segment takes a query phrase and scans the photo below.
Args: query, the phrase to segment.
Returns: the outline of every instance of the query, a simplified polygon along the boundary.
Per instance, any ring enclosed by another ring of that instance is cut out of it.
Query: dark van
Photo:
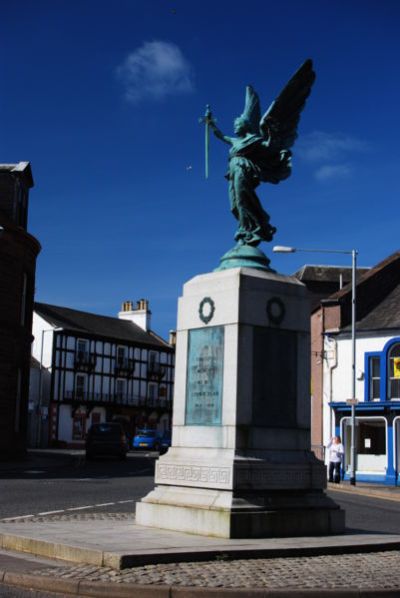
[[[86,450],[86,459],[89,460],[97,456],[114,456],[118,457],[122,460],[125,459],[128,449],[128,444],[126,436],[121,424],[112,422],[107,422],[105,423],[93,424],[90,428],[87,434],[85,446]]]

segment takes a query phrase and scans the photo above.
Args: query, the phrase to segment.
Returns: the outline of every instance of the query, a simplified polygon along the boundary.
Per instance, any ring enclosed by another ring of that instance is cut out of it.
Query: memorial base
[[[237,538],[313,536],[344,533],[344,512],[322,492],[308,493],[278,493],[260,496],[235,496],[233,492],[213,490],[173,487],[157,487],[136,506],[137,522],[145,526],[168,529],[202,535],[226,538]]]
[[[310,311],[306,288],[297,279],[254,268],[229,268],[194,278],[185,285],[183,297],[179,300],[172,447],[156,461],[155,488],[136,505],[136,522],[141,525],[225,538],[239,538],[307,536],[342,533],[344,529],[344,512],[324,492],[326,485],[326,466],[310,451]]]

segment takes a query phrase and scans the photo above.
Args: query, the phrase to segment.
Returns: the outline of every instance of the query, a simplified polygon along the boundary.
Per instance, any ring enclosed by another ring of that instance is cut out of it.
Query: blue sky
[[[198,120],[209,102],[223,132],[232,134],[232,120],[243,111],[245,84],[253,84],[265,110],[297,68],[308,57],[313,59],[318,77],[302,117],[294,152],[292,177],[277,186],[263,184],[258,193],[277,231],[273,243],[260,246],[272,259],[271,265],[280,272],[291,273],[305,263],[350,263],[335,256],[301,254],[273,255],[272,244],[359,250],[360,265],[373,265],[398,248],[399,153],[398,149],[399,111],[400,3],[396,0],[287,0],[281,3],[266,1],[208,1],[116,0],[112,3],[95,0],[23,0],[3,6],[0,27],[1,46],[0,61],[0,162],[31,161],[36,186],[31,192],[29,229],[43,244],[37,267],[36,300],[114,316],[125,299],[150,298],[154,329],[165,336],[176,323],[176,303],[184,282],[197,274],[214,270],[221,256],[234,245],[235,220],[230,215],[226,180],[227,146],[211,139],[210,179],[204,179],[204,131]]]

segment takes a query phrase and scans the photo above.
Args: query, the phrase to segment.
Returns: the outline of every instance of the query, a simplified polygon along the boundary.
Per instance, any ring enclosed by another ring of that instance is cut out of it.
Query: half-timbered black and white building
[[[137,429],[142,427],[157,428],[160,432],[170,429],[172,406],[174,366],[174,347],[150,330],[150,313],[147,300],[140,300],[134,308],[130,301],[124,303],[117,318],[109,317],[42,303],[35,303],[33,323],[33,355],[40,364],[38,382],[36,411],[39,418],[38,428],[40,433],[36,444],[44,445],[81,446],[90,424],[106,421],[120,421],[131,438]]]

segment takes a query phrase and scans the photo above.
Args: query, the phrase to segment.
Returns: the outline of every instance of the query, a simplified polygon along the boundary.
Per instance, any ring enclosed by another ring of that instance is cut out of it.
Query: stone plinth
[[[156,463],[155,488],[136,507],[136,519],[138,524],[230,538],[308,535],[339,533],[344,530],[344,512],[325,495],[326,479],[325,465],[310,452],[310,341],[309,337],[310,315],[306,289],[296,278],[245,268],[236,268],[196,277],[186,284],[179,302],[172,446]]]

